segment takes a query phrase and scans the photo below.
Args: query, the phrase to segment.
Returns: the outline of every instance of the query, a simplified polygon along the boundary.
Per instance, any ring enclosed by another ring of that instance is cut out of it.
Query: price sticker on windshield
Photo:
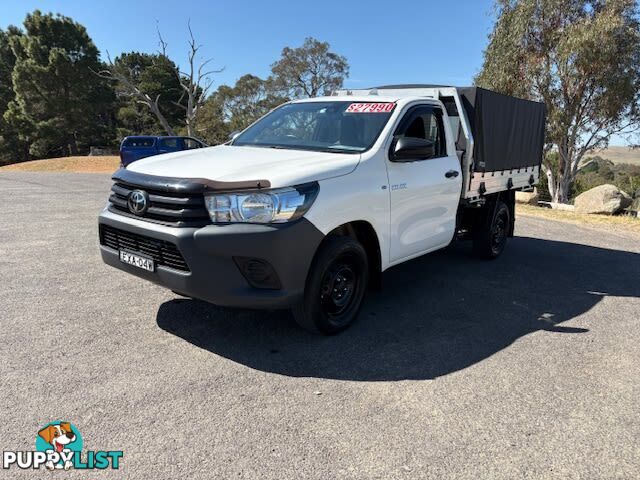
[[[383,102],[385,103],[353,103],[349,105],[345,111],[345,113],[388,113],[392,111],[395,107],[395,103]]]

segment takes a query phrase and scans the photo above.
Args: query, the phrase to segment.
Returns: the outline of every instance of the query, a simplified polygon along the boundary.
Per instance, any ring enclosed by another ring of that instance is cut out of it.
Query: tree
[[[277,106],[287,101],[287,98],[280,96],[269,90],[267,82],[254,75],[246,74],[239,79],[233,87],[222,85],[215,94],[217,101],[221,102],[225,121],[229,123],[232,130],[242,130]]]
[[[212,144],[228,141],[228,135],[234,131],[242,130],[274,108],[288,100],[275,94],[268,89],[267,82],[254,75],[246,74],[239,79],[233,87],[222,85],[208,98],[203,107],[199,123],[198,134]]]
[[[224,121],[223,105],[219,97],[214,94],[209,96],[199,111],[199,115],[196,133],[198,137],[205,141],[208,145],[216,145],[228,141],[230,133],[233,131],[228,123]]]
[[[607,146],[612,134],[631,134],[639,128],[640,72],[640,31],[637,6],[633,0],[497,0],[497,20],[484,56],[484,64],[476,80],[477,84],[504,93],[544,102],[547,108],[546,153],[543,165],[553,202],[568,203],[571,186],[586,153]]]
[[[189,40],[188,69],[183,73],[166,54],[167,44],[158,30],[160,53],[151,55],[134,52],[122,56],[114,62],[110,61],[108,67],[96,73],[102,78],[117,82],[117,90],[120,97],[129,97],[136,105],[143,105],[151,112],[168,135],[175,135],[178,126],[185,126],[189,136],[194,136],[199,110],[204,104],[212,83],[211,74],[222,70],[205,70],[211,60],[199,61],[197,57],[201,47],[195,40],[189,23]],[[130,104],[128,108],[120,113],[130,121],[134,121],[140,112]],[[184,111],[180,119],[175,115],[176,109]]]
[[[196,43],[189,21],[188,28],[190,36],[189,41],[188,70],[178,73],[178,79],[183,90],[184,102],[178,103],[185,110],[185,122],[187,130],[187,135],[194,137],[199,110],[204,104],[212,84],[211,74],[216,73],[220,73],[223,69],[215,70],[207,70],[208,65],[212,59],[201,61],[197,60],[198,53],[202,46]],[[159,34],[163,52],[166,48],[166,44]]]
[[[321,42],[313,38],[306,38],[303,45],[297,48],[285,47],[282,51],[281,58],[271,66],[272,74],[269,79],[270,88],[284,97],[296,98],[303,97],[314,97],[320,95],[329,95],[336,89],[341,88],[345,79],[349,74],[349,67],[346,58],[330,51],[330,45],[326,42]]]
[[[10,43],[10,37],[21,35],[20,29],[10,25],[6,32],[0,29],[0,165],[15,162],[23,161],[28,159],[28,145],[19,139],[19,133],[15,126],[4,120],[4,115],[15,96],[12,81],[12,74],[15,63],[15,58]]]
[[[116,95],[120,100],[120,107],[117,112],[123,134],[142,133],[158,133],[162,130],[169,135],[176,135],[175,130],[182,120],[182,114],[178,104],[182,95],[181,87],[178,78],[178,67],[164,54],[151,54],[135,52],[129,52],[121,55],[113,61],[109,58],[109,64],[102,69],[96,72],[99,77],[115,82]]]
[[[37,10],[27,16],[24,23],[25,35],[10,35],[10,42],[15,61],[12,76],[12,81],[15,97],[10,101],[4,120],[17,128],[20,140],[28,143],[30,154],[37,157],[69,154],[74,155],[91,144],[103,144],[111,138],[109,114],[114,99],[112,90],[103,82],[97,81],[90,70],[100,68],[99,53],[83,26],[64,16],[49,14],[44,15]]]

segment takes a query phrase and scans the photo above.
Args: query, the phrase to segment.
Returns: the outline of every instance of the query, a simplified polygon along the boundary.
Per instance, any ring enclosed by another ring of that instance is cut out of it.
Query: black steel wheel
[[[495,210],[495,214],[487,219],[478,229],[474,234],[473,241],[474,251],[478,256],[488,259],[494,259],[501,255],[505,248],[509,233],[510,223],[510,216],[509,209],[505,203],[499,202]]]
[[[357,316],[367,289],[368,277],[368,264],[366,252],[360,243],[350,237],[336,236],[327,238],[321,247],[315,258],[310,271],[305,289],[304,300],[293,309],[294,316],[300,325],[309,330],[329,335],[337,333],[343,330],[353,323]]]

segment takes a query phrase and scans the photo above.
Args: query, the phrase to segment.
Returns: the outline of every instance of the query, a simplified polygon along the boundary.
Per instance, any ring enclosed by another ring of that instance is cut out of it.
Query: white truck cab
[[[334,96],[293,101],[280,106],[244,130],[225,145],[146,158],[116,172],[109,202],[99,217],[101,255],[106,263],[182,294],[225,306],[253,308],[291,308],[297,321],[306,328],[326,334],[338,333],[355,320],[368,287],[380,284],[381,273],[389,267],[449,245],[456,238],[471,238],[476,252],[487,259],[499,256],[514,228],[514,191],[533,188],[539,177],[544,131],[544,105],[480,89],[415,85],[337,92]]]

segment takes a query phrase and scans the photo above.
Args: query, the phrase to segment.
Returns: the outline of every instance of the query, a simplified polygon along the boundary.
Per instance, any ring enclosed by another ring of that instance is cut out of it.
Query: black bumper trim
[[[154,273],[120,262],[118,250],[104,246],[99,247],[104,262],[114,267],[182,294],[223,306],[245,308],[270,309],[288,308],[301,300],[308,272],[314,255],[324,236],[311,222],[304,218],[290,224],[274,225],[233,224],[225,225],[210,225],[200,228],[172,228],[131,220],[104,209],[98,222],[134,234],[169,242],[175,245],[192,271],[182,272],[159,265]],[[263,259],[272,266],[280,281],[280,289],[263,289],[252,287],[241,272],[233,257],[247,257]]]

